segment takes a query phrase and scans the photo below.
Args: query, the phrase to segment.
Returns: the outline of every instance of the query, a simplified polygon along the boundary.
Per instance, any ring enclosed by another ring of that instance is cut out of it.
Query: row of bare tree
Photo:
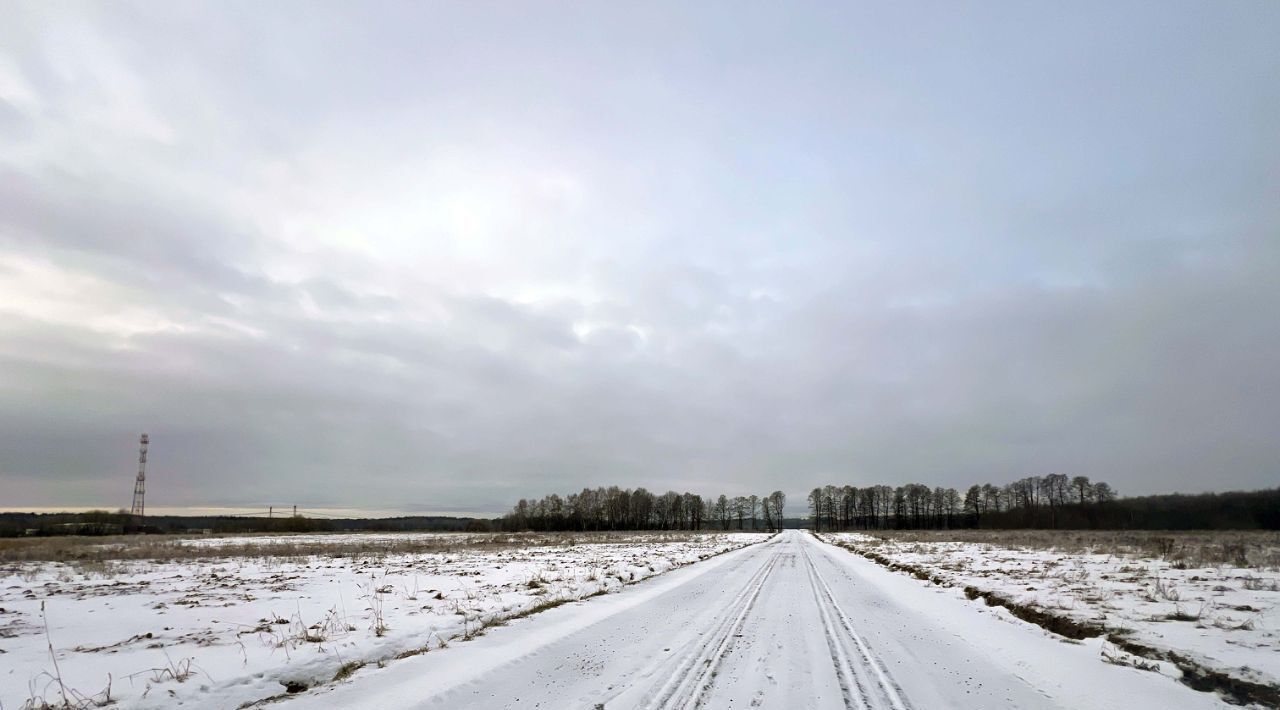
[[[830,485],[813,489],[808,496],[811,520],[815,528],[821,530],[872,529],[918,529],[986,526],[993,518],[1001,524],[997,527],[1033,527],[1039,525],[1057,528],[1067,508],[1077,514],[1115,500],[1116,492],[1105,482],[1092,482],[1085,476],[1068,477],[1062,473],[1024,478],[1004,486],[974,484],[962,496],[957,489],[912,483],[896,487],[877,485],[863,487]]]
[[[557,531],[562,530],[695,530],[704,529],[775,530],[781,528],[786,496],[781,490],[764,495],[707,498],[691,493],[668,492],[658,495],[643,488],[627,489],[612,486],[607,488],[586,489],[563,497],[556,493],[537,500],[521,499],[500,523],[505,530]]]
[[[1006,529],[1036,527],[1136,529],[1280,529],[1280,488],[1190,495],[1175,494],[1119,498],[1108,483],[1054,474],[1024,478],[1004,486],[981,484],[970,486],[962,496],[958,489],[920,485],[823,486],[809,493],[810,524],[821,529],[984,528]],[[508,530],[702,529],[776,529],[781,527],[787,497],[779,490],[768,495],[706,498],[695,494],[669,492],[658,496],[644,489],[594,488],[564,497],[553,495],[537,500],[523,500],[497,524]],[[791,517],[788,525],[803,524]]]

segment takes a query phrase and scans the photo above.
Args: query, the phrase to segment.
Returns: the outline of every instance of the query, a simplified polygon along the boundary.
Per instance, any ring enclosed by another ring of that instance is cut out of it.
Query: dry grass
[[[1110,531],[1052,530],[947,530],[943,531],[870,531],[873,537],[905,543],[929,543],[954,542],[990,544],[999,547],[1058,551],[1065,553],[1086,553],[1124,555],[1167,560],[1176,566],[1180,564],[1192,567],[1228,565],[1237,567],[1273,570],[1280,569],[1280,531]]]
[[[341,534],[229,536],[239,540],[235,543],[214,545],[192,544],[193,540],[216,540],[216,537],[158,536],[0,538],[0,563],[35,562],[70,562],[82,565],[105,565],[109,562],[132,560],[172,561],[241,558],[297,558],[320,555],[332,557],[360,557],[422,553],[489,552],[538,546],[564,546],[642,542],[678,542],[719,531],[668,531],[660,532],[518,533],[444,533],[429,536],[406,534],[402,537],[382,533],[369,535],[367,539],[358,534]],[[285,543],[272,539],[287,536]]]

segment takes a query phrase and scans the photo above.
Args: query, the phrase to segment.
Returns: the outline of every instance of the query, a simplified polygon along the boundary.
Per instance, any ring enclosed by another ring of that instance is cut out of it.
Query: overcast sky
[[[0,28],[0,508],[57,505],[129,506],[138,433],[152,435],[149,506],[303,504],[406,510],[504,511],[516,498],[610,484],[733,495],[784,489],[797,500],[813,485],[921,482],[957,486],[1057,472],[1108,480],[1123,494],[1276,486],[1280,469],[1280,2],[1028,3],[580,3],[21,3],[5,0]]]

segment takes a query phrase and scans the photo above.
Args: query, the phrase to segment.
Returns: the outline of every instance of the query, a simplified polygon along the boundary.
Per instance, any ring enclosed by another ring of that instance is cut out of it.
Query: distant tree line
[[[813,489],[808,496],[811,525],[818,530],[988,528],[995,529],[1038,528],[1099,529],[1280,529],[1280,489],[1188,495],[1179,494],[1120,498],[1106,482],[1092,482],[1088,477],[1051,474],[1023,478],[1006,485],[974,484],[962,494],[957,489],[912,483],[900,486],[826,486]]]
[[[700,530],[704,529],[773,530],[782,528],[786,497],[782,491],[774,491],[766,495],[702,497],[692,493],[669,492],[656,494],[643,488],[627,489],[612,486],[607,488],[585,488],[580,492],[562,496],[554,494],[535,500],[521,499],[512,510],[500,520],[504,530],[563,531],[635,530]]]
[[[272,518],[227,516],[173,516],[163,515],[138,517],[125,512],[89,511],[80,513],[33,513],[11,512],[0,513],[0,537],[77,535],[90,536],[143,533],[154,534],[176,534],[208,531],[214,533],[297,533],[367,531],[388,532],[415,531],[463,531],[482,532],[491,530],[490,520],[469,517],[411,516],[392,518],[322,518],[284,515]]]
[[[1053,474],[1023,478],[1006,485],[976,484],[961,493],[958,489],[913,483],[900,486],[826,486],[813,489],[808,496],[809,525],[819,530],[989,528],[994,529],[1047,528],[1080,529],[1280,529],[1280,488],[1246,492],[1160,495],[1120,498],[1108,483],[1091,481],[1088,477]],[[497,523],[504,531],[621,530],[773,530],[796,525],[795,519],[782,519],[787,497],[779,490],[764,496],[705,497],[692,493],[669,492],[658,495],[643,488],[629,489],[614,486],[587,489],[565,496],[553,494],[540,499],[522,499]]]
[[[960,528],[1160,529],[1165,530],[1245,529],[1280,530],[1280,488],[1241,492],[1159,495],[1119,498],[1109,485],[1082,477],[1055,475],[1025,478],[1004,486],[980,484],[969,487],[962,496],[958,489],[911,484],[900,486],[825,486],[809,492],[809,524],[822,530]],[[28,535],[104,535],[138,533],[187,533],[207,530],[215,533],[382,531],[590,530],[775,529],[798,526],[796,518],[782,519],[787,497],[779,490],[764,496],[710,497],[670,492],[658,496],[644,489],[594,488],[563,497],[554,494],[538,500],[522,500],[500,520],[437,516],[332,519],[300,517],[152,516],[137,518],[124,512],[93,511],[84,513],[0,513],[0,537]]]

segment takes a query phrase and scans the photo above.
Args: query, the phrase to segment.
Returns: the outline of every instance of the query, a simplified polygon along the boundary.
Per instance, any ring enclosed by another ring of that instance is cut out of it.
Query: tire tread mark
[[[710,680],[732,644],[736,630],[741,628],[780,556],[780,551],[776,550],[752,577],[729,605],[725,614],[696,646],[691,654],[685,656],[669,679],[657,690],[655,702],[650,703],[648,707],[666,709],[697,707],[701,704],[710,685]]]
[[[802,550],[815,584],[815,594],[820,597],[820,605],[826,608],[828,613],[835,619],[856,648],[863,669],[869,669],[889,706],[894,710],[910,710],[909,705],[904,700],[900,689],[874,654],[843,611],[836,602],[830,587],[822,576],[807,549],[802,544]]]
[[[839,631],[835,620],[831,617],[830,612],[820,594],[812,563],[805,555],[805,567],[810,583],[814,601],[819,614],[846,710],[854,710],[858,708],[870,708],[865,690],[861,681],[853,670],[853,657]]]

